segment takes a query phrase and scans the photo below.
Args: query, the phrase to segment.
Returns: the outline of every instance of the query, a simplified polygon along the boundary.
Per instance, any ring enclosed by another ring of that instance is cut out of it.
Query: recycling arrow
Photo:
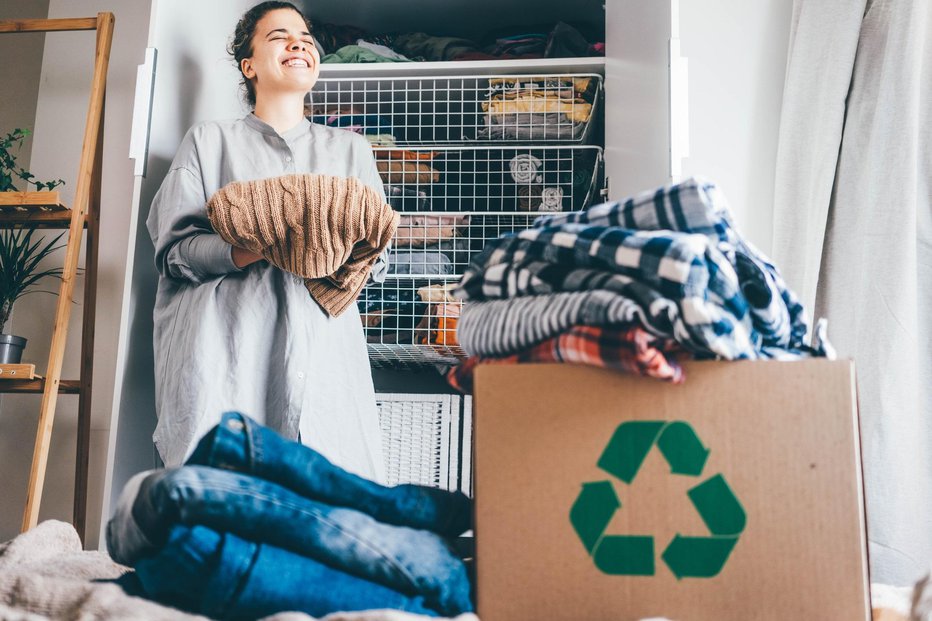
[[[671,473],[694,476],[700,476],[710,451],[704,447],[691,426],[687,422],[677,421],[667,423],[660,421],[628,421],[618,426],[598,462],[598,467],[626,483],[631,483],[655,442],[671,468]]]
[[[710,578],[719,574],[738,540],[738,536],[728,537],[687,537],[677,534],[663,553],[662,558],[676,577],[680,579],[685,577],[702,578]]]
[[[689,536],[678,533],[660,556],[677,578],[712,578],[721,572],[747,523],[747,515],[723,475],[719,473],[688,490],[687,494],[696,510],[710,532],[710,536]],[[584,483],[570,511],[570,522],[597,568],[606,574],[647,576],[655,574],[654,543],[652,536],[604,534],[615,512],[622,507],[611,481]],[[627,484],[632,482],[655,443],[668,464],[672,474],[697,477],[701,475],[710,452],[702,443],[690,424],[684,421],[627,421],[617,427],[597,463],[599,468]]]
[[[654,550],[653,537],[612,535],[602,536],[616,510],[620,508],[621,504],[610,481],[600,481],[584,484],[570,512],[570,520],[575,530],[593,559],[596,566],[605,573],[616,575],[654,575]]]
[[[666,424],[657,441],[658,447],[670,466],[673,473],[694,476],[700,476],[710,451],[704,447],[691,426],[683,421],[677,421]]]
[[[629,484],[633,481],[636,474],[664,426],[664,422],[640,421],[632,421],[623,423],[617,428],[597,464],[599,468]]]
[[[687,493],[700,516],[713,535],[738,535],[744,530],[746,523],[746,514],[734,494],[721,474],[717,474],[701,484],[691,489]]]
[[[585,483],[570,512],[570,521],[587,550],[591,554],[615,512],[621,505],[616,493],[609,480],[591,483]]]

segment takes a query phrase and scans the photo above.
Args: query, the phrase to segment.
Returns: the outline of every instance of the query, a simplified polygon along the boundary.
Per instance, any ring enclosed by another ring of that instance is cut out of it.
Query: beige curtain
[[[774,218],[774,259],[810,309],[829,319],[829,337],[841,356],[854,358],[857,367],[872,582],[908,585],[932,566],[932,183],[932,98],[932,0],[795,0],[778,152]]]

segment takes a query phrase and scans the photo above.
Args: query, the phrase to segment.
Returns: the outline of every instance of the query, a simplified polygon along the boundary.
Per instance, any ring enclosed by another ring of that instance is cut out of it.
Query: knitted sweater
[[[207,203],[208,217],[216,232],[228,243],[261,255],[273,265],[302,277],[311,296],[330,316],[338,316],[353,303],[365,283],[371,268],[388,244],[398,226],[399,216],[383,201],[376,191],[356,179],[314,174],[302,174],[231,183],[218,190]]]

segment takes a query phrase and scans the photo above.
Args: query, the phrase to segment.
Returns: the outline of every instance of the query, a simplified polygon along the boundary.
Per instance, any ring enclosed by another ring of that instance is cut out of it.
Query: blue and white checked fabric
[[[633,300],[641,310],[639,317],[646,329],[658,335],[672,337],[694,353],[731,359],[809,355],[802,342],[807,330],[805,314],[795,295],[788,289],[773,264],[738,234],[732,224],[726,202],[714,185],[695,178],[618,202],[598,205],[586,211],[538,217],[533,228],[494,240],[475,258],[463,277],[456,293],[462,300],[497,300],[561,292],[606,290]],[[483,327],[480,336],[488,342],[489,332]]]
[[[793,348],[801,345],[808,329],[805,310],[797,297],[786,285],[775,266],[757,249],[738,233],[732,221],[727,200],[714,183],[695,176],[681,182],[638,194],[621,202],[610,202],[594,206],[585,211],[542,216],[535,221],[534,227],[548,227],[574,223],[620,227],[641,231],[666,230],[704,235],[713,241],[736,269],[743,293],[749,304],[755,328],[760,334],[765,346]]]

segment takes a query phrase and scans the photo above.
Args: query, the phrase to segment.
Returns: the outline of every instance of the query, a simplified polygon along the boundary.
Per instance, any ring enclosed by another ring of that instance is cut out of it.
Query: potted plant
[[[63,246],[57,244],[63,234],[58,235],[50,241],[43,239],[33,240],[34,229],[0,229],[0,332],[5,330],[15,302],[24,295],[36,291],[33,287],[44,277],[61,277],[62,267],[41,268],[42,260]],[[13,148],[19,149],[30,131],[16,128],[0,140],[0,191],[19,191],[13,184],[14,177],[23,180],[26,190],[31,184],[38,190],[51,190],[65,182],[60,180],[46,182],[34,182],[34,175],[21,167],[17,170],[15,165],[16,159]],[[26,339],[15,335],[0,333],[0,365],[20,363]]]
[[[46,277],[61,277],[62,267],[40,268],[40,264],[43,259],[62,246],[56,244],[63,234],[59,235],[47,242],[43,239],[32,241],[34,229],[0,229],[0,333],[0,360],[0,364],[18,364],[21,360],[22,352],[26,342],[25,338],[4,332],[16,301],[25,294],[38,291],[31,288],[40,280]]]

